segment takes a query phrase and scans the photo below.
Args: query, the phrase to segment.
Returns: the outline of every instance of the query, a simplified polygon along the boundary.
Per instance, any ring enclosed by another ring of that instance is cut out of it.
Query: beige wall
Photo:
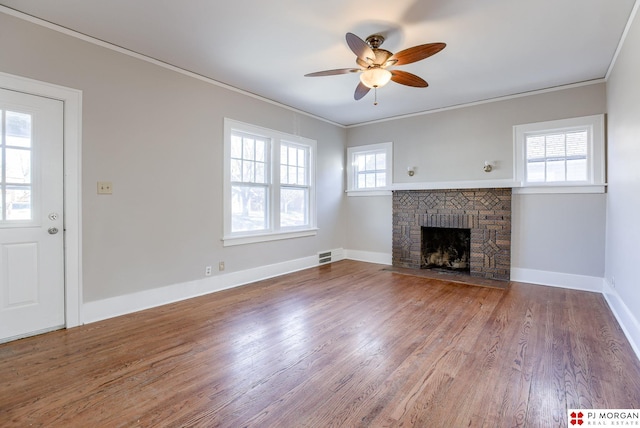
[[[607,210],[606,271],[606,279],[612,288],[610,301],[626,326],[626,330],[634,339],[637,353],[640,357],[640,284],[637,267],[640,263],[640,222],[638,221],[640,209],[640,86],[637,81],[640,74],[640,19],[637,15],[628,33],[607,84],[609,188]]]
[[[218,261],[225,261],[227,273],[315,255],[319,251],[345,246],[343,212],[344,200],[342,170],[346,132],[342,128],[237,92],[229,90],[4,14],[0,15],[0,71],[83,90],[82,183],[84,301],[93,301],[203,278],[205,265],[212,265],[216,276]],[[230,247],[222,247],[222,217],[223,117],[230,118],[318,140],[318,236],[292,240]],[[97,196],[96,181],[113,181],[113,196]]]
[[[348,128],[348,146],[355,146],[390,141],[394,142],[394,183],[417,183],[496,180],[513,180],[513,125],[604,113],[606,101],[605,83],[588,85],[394,120]],[[601,277],[604,273],[605,196],[601,194],[584,195],[514,195],[513,202],[512,249],[512,267],[521,269]],[[391,196],[372,199],[361,197],[350,197],[347,203],[347,247],[354,250],[391,253]],[[494,162],[496,167],[489,175],[481,169],[485,160]],[[416,174],[410,178],[406,173],[407,166],[417,166]]]

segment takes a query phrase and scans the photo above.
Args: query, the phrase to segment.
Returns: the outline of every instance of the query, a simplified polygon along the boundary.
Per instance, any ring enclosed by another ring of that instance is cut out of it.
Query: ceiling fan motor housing
[[[382,45],[385,39],[382,35],[376,34],[367,37],[366,40],[367,44],[372,48],[375,49]]]

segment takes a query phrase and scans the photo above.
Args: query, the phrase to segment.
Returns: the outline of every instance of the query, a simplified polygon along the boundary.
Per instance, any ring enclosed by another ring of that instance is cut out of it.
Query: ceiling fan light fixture
[[[377,67],[373,68],[370,68],[362,72],[360,76],[360,80],[362,84],[369,88],[378,88],[382,87],[387,84],[390,80],[392,76],[391,72],[382,68]]]

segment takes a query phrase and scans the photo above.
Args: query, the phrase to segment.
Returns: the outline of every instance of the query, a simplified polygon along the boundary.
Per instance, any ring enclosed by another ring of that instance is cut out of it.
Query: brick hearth
[[[393,238],[392,261],[394,267],[420,269],[422,256],[422,227],[467,228],[471,230],[470,275],[489,279],[510,280],[511,216],[511,189],[466,189],[464,190],[407,190],[393,192]]]

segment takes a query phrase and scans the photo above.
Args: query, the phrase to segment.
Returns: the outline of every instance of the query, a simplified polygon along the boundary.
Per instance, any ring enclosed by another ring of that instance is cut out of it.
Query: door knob
[[[48,233],[54,235],[52,234],[57,234],[58,232],[58,228],[54,227],[52,227],[48,229]]]

